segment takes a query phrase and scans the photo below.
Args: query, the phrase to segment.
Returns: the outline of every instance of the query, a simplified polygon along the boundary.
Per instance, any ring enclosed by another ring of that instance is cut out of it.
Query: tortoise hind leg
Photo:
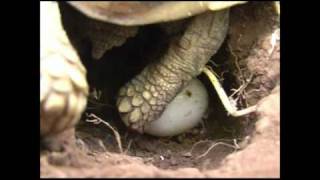
[[[73,128],[80,118],[82,113],[85,109],[88,92],[88,85],[86,81],[86,71],[81,62],[77,54],[71,45],[61,23],[60,13],[56,2],[41,2],[41,12],[40,21],[41,19],[40,36],[41,41],[40,48],[40,101],[40,135],[42,140],[50,139],[49,143],[56,139],[58,141],[60,134]],[[70,136],[74,136],[74,132],[69,135]],[[52,149],[62,149],[58,147]],[[65,145],[62,141],[61,146]],[[56,145],[52,146],[47,147],[56,147]]]
[[[152,64],[149,64],[142,72],[120,89],[119,96],[117,102],[118,110],[123,121],[131,128],[143,134],[143,128],[145,123],[155,120],[161,115],[167,105],[192,78],[200,74],[203,68],[208,61],[217,51],[220,47],[226,36],[228,27],[229,10],[224,10],[213,13],[209,12],[197,16],[192,19],[185,32],[179,40],[171,43],[167,53],[157,62]]]

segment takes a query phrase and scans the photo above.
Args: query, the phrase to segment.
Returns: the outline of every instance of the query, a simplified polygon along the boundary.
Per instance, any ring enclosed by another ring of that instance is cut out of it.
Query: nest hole
[[[120,118],[115,107],[116,95],[120,87],[141,71],[151,61],[157,58],[167,50],[169,41],[161,28],[157,25],[148,25],[140,28],[136,36],[128,39],[125,44],[107,51],[100,60],[91,59],[91,46],[88,39],[82,39],[76,46],[82,61],[88,72],[88,81],[90,85],[91,93],[86,113],[92,113],[109,123],[120,133],[123,148],[126,155],[138,157],[146,164],[152,164],[161,169],[176,169],[184,167],[192,167],[200,169],[215,169],[227,155],[236,151],[235,147],[253,133],[256,118],[255,114],[236,118],[229,116],[222,105],[207,77],[203,74],[198,77],[205,85],[209,94],[209,107],[207,115],[198,126],[183,134],[174,137],[162,138],[150,136],[146,134],[140,135],[127,130]],[[239,79],[240,73],[247,77],[252,73],[248,67],[245,60],[258,38],[271,30],[274,23],[273,17],[264,15],[270,13],[271,5],[248,3],[249,4],[233,8],[231,12],[229,33],[221,48],[208,64],[219,76],[222,84],[228,95],[233,93],[232,89],[237,89],[242,85]],[[76,130],[77,138],[84,142],[91,153],[119,152],[117,143],[111,130],[103,124],[93,124],[86,121],[87,117],[84,115]],[[248,105],[253,105],[250,98],[257,98],[257,96],[239,97],[237,102],[238,108],[243,108]],[[221,142],[230,146],[220,145],[213,148],[208,153],[204,154],[213,144]],[[73,37],[68,30],[69,22],[64,22],[69,37]],[[65,5],[64,10],[76,12]],[[235,54],[239,60],[235,64]],[[241,73],[237,66],[241,66]]]

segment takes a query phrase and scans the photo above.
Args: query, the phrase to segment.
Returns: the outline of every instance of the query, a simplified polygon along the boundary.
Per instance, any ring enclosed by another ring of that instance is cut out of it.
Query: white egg
[[[145,133],[152,135],[161,137],[170,136],[174,136],[182,133],[196,126],[200,121],[208,107],[208,94],[206,89],[199,79],[194,78],[189,84],[189,85],[180,92],[167,107],[159,119],[146,124],[144,129]]]

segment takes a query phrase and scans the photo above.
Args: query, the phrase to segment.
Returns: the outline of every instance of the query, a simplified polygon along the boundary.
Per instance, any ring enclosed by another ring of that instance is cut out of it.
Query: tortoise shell
[[[129,26],[132,25],[141,25],[157,23],[166,22],[185,18],[199,14],[208,10],[214,11],[223,9],[228,8],[235,5],[245,3],[244,1],[192,1],[188,2],[174,1],[147,1],[149,2],[141,1],[137,1],[129,2],[131,1],[118,2],[114,1],[102,2],[74,1],[71,1],[70,4],[88,16],[95,19],[116,24]]]

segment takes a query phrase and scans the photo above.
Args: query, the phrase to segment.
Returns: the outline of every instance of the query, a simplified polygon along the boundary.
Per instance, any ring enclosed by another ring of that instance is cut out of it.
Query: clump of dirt
[[[163,138],[137,134],[126,129],[119,117],[114,107],[116,90],[143,68],[144,61],[129,61],[133,57],[138,59],[145,55],[145,48],[157,48],[152,42],[159,41],[163,38],[160,32],[152,25],[145,28],[136,37],[129,40],[124,46],[114,49],[105,55],[103,59],[97,62],[89,58],[89,50],[81,50],[80,55],[89,73],[88,77],[91,87],[95,87],[95,98],[91,97],[87,111],[76,129],[76,145],[71,147],[64,152],[42,152],[40,159],[42,177],[279,177],[280,145],[279,89],[280,59],[280,40],[279,17],[275,13],[272,3],[253,2],[232,8],[230,16],[230,27],[227,39],[209,64],[219,76],[228,95],[235,94],[231,97],[240,109],[253,105],[258,104],[257,113],[237,118],[228,116],[225,110],[207,78],[203,75],[198,77],[208,89],[210,99],[209,110],[200,125],[179,136]],[[116,128],[121,137],[123,152],[119,153],[119,147],[112,131],[102,123],[96,124],[87,121],[89,113],[93,113]],[[82,49],[89,48],[89,45],[83,45]],[[119,61],[110,61],[115,57]],[[122,70],[129,66],[134,68]],[[160,46],[166,46],[165,42]]]

